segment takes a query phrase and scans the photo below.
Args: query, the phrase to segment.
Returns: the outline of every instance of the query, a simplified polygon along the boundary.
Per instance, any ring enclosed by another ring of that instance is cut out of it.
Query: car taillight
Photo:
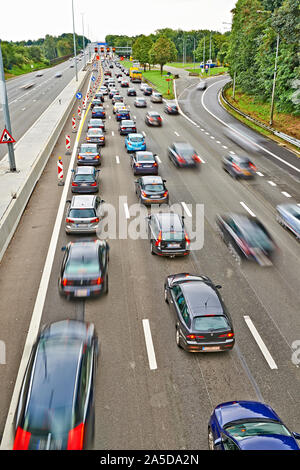
[[[195,153],[192,158],[195,160],[193,161],[199,161],[197,162],[201,163],[201,158]]]
[[[61,282],[62,286],[69,286],[74,285],[74,281],[69,280],[65,278],[63,278]]]
[[[136,163],[136,167],[141,167],[141,164],[140,163]]]
[[[92,279],[90,282],[91,285],[98,285],[102,284],[103,280],[103,278],[101,277],[96,278],[98,279]]]
[[[90,186],[97,186],[97,182],[92,182],[94,183],[90,183]]]
[[[77,158],[78,160],[82,160],[84,158],[82,156],[78,156]]]
[[[86,140],[90,140],[90,137],[88,136],[87,135]]]
[[[181,156],[177,155],[177,158],[179,162],[184,163],[185,163],[184,157],[183,159]]]
[[[189,335],[188,336],[187,334],[186,339],[194,340],[197,339],[202,339],[206,337],[198,335],[191,334]]]
[[[66,218],[66,223],[74,223],[74,220],[72,219]]]
[[[241,170],[239,166],[235,163],[233,163],[232,166],[236,171],[241,172]]]
[[[257,169],[257,168],[253,163],[249,163],[249,167],[254,171],[258,170]]]
[[[67,450],[82,450],[83,445],[84,429],[84,424],[82,423],[73,429],[69,431],[68,436]]]
[[[240,239],[239,238],[239,243],[244,252],[248,255],[250,254],[250,250],[248,246],[244,240]]]
[[[157,241],[155,243],[156,246],[159,246],[161,242],[162,238],[162,234],[160,230]]]
[[[141,193],[143,197],[147,197],[147,195],[145,191],[141,191]]]
[[[234,335],[234,333],[230,332],[231,333],[227,333],[225,334],[219,335],[219,338],[223,338],[227,337],[228,338],[232,338]]]
[[[158,165],[156,161],[153,165],[155,167],[159,166]]]
[[[185,233],[185,239],[187,244],[190,244],[190,239],[188,237],[187,233]]]
[[[74,182],[72,182],[72,186],[78,186],[78,184]]]
[[[163,197],[166,197],[168,195],[168,191],[165,191],[163,195]]]
[[[24,430],[20,427],[18,427],[16,433],[13,448],[13,450],[28,450],[31,434],[31,433]]]
[[[91,220],[90,223],[98,223],[99,222],[99,218],[95,218]]]

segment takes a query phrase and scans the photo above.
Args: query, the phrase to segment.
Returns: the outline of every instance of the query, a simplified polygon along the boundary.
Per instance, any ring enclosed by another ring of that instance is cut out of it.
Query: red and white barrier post
[[[62,158],[60,157],[58,157],[57,165],[58,171],[58,184],[59,186],[63,186],[64,185],[63,176],[63,165]]]
[[[82,107],[78,106],[78,112],[77,110],[78,114],[78,118],[82,117],[81,116],[81,108]]]
[[[70,148],[71,147],[70,142],[70,135],[67,135],[65,136],[66,140],[66,150],[65,154],[68,155],[72,154],[71,153]]]
[[[73,113],[72,120],[72,132],[75,133],[76,133],[76,119],[74,114]]]

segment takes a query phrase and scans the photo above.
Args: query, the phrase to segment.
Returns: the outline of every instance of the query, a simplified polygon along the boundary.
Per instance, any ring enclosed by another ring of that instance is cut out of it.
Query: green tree
[[[46,35],[45,40],[43,44],[43,48],[44,52],[46,58],[50,60],[55,58],[56,56],[57,58],[56,42],[54,37],[50,35]]]
[[[176,60],[177,55],[177,51],[174,43],[166,37],[162,36],[153,44],[149,52],[150,63],[155,64],[160,64],[161,75],[163,71],[163,66],[167,63]]]
[[[144,68],[144,72],[146,69],[146,65],[150,63],[149,52],[153,44],[151,38],[146,36],[142,35],[135,41],[132,47],[132,49],[133,57],[140,62],[140,63]]]

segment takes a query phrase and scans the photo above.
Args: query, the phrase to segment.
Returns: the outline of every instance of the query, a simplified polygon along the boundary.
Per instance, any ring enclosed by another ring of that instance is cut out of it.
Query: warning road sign
[[[1,137],[0,142],[2,144],[14,143],[16,142],[7,129],[4,129],[4,130]]]

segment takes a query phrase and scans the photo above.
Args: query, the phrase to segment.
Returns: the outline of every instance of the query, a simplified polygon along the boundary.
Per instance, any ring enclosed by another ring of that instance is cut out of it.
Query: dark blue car
[[[268,405],[259,402],[251,401],[236,401],[219,404],[215,409],[211,416],[208,426],[208,445],[210,450],[299,450],[300,448],[296,440],[300,438],[300,434],[290,432],[272,408]]]
[[[95,106],[92,110],[92,118],[97,118],[104,119],[106,118],[106,114],[105,109],[101,106]]]

